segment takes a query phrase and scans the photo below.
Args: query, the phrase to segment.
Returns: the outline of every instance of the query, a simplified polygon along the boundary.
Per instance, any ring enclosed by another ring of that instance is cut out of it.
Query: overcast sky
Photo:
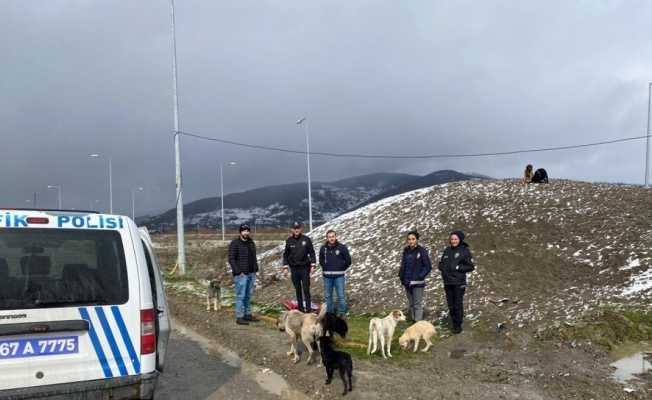
[[[181,130],[232,140],[298,149],[305,147],[302,130],[294,124],[298,116],[308,116],[312,149],[334,152],[409,154],[502,151],[534,147],[576,144],[646,134],[647,87],[652,78],[652,1],[487,1],[275,0],[177,0],[176,11]],[[64,207],[89,208],[89,201],[100,200],[100,207],[108,207],[107,160],[87,158],[90,152],[113,157],[115,211],[130,213],[130,189],[142,185],[146,190],[137,196],[138,213],[170,208],[175,205],[170,26],[170,9],[168,0],[111,1],[75,0],[2,0],[0,16],[0,131],[1,142],[0,205],[22,205],[37,192],[39,206],[56,207],[56,191],[46,189],[48,184],[63,185]],[[590,149],[476,159],[395,161],[313,158],[313,179],[328,180],[380,171],[425,174],[442,168],[479,172],[497,177],[519,176],[527,162],[546,167],[553,178],[642,183],[644,174],[644,140]],[[225,178],[227,192],[267,185],[305,180],[305,159],[299,156],[236,148],[182,137],[182,160],[186,201],[217,194],[219,161],[237,161],[240,165],[228,169]]]

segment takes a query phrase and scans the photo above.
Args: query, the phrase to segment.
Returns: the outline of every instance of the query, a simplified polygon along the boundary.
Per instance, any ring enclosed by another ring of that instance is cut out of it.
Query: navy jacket
[[[449,246],[444,251],[441,259],[439,263],[439,269],[442,275],[443,281],[445,285],[466,285],[467,281],[466,274],[474,270],[475,266],[472,259],[472,255],[467,244],[463,241],[460,245],[454,248]]]
[[[419,245],[414,250],[406,246],[403,252],[401,266],[399,273],[399,275],[402,285],[407,288],[414,287],[425,287],[425,280],[427,276],[432,270],[432,266],[427,249]]]
[[[334,246],[326,244],[321,247],[319,253],[319,264],[321,265],[324,277],[334,277],[343,276],[352,263],[349,251],[346,245],[336,242]]]

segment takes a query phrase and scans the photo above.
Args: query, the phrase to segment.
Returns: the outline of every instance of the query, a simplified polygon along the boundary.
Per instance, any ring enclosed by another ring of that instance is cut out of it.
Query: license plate
[[[55,355],[74,354],[79,352],[79,348],[78,337],[74,336],[67,336],[65,337],[54,337],[34,339],[0,340],[0,360],[15,358],[34,357]]]

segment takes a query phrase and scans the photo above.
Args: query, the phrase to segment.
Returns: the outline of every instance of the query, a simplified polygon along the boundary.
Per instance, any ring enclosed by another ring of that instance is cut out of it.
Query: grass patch
[[[550,339],[567,341],[586,340],[611,350],[620,345],[627,342],[636,342],[652,340],[652,311],[633,309],[605,309],[584,317],[576,323],[570,324],[563,324],[557,323],[538,332],[537,337],[543,340]]]

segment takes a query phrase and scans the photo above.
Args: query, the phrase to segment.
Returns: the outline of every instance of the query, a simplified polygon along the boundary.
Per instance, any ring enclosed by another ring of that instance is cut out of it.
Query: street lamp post
[[[61,185],[48,185],[47,188],[50,189],[57,189],[58,193],[58,209],[62,210],[62,189]]]
[[[222,237],[222,241],[225,241],[225,227],[224,204],[224,187],[223,180],[224,182],[223,175],[223,165],[221,162],[219,166],[220,180],[220,188],[221,196],[220,194],[221,202],[221,219]],[[233,161],[227,162],[227,166],[234,166],[238,164]]]
[[[177,245],[178,253],[177,262],[179,275],[185,275],[186,269],[185,242],[183,208],[182,174],[181,171],[180,146],[179,111],[179,106],[177,90],[177,72],[176,49],[175,15],[174,10],[174,0],[170,0],[171,19],[172,57],[173,99],[174,105],[173,109],[174,137],[175,161],[176,208],[177,214]]]
[[[649,176],[650,172],[649,168],[650,160],[650,111],[652,95],[652,82],[650,82],[648,88],[648,104],[647,117],[646,140],[646,153],[645,176],[645,187],[649,189]]]
[[[98,205],[100,201],[101,200],[97,199],[95,200],[89,200],[89,211],[98,211],[99,213],[99,207]]]
[[[307,166],[308,188],[308,197],[309,217],[309,221],[310,231],[314,230],[313,229],[312,202],[311,185],[310,153],[309,134],[308,128],[307,118],[302,116],[296,123],[298,125],[303,125],[305,133],[306,141],[306,160]]]
[[[135,197],[136,191],[142,191],[145,189],[142,187],[138,187],[136,188],[132,188],[131,193],[132,211],[131,216],[132,214],[132,220],[136,221],[135,220]]]
[[[113,203],[112,182],[112,158],[108,156],[108,174],[109,196],[109,213],[112,214],[113,212]],[[90,158],[101,158],[101,154],[94,153],[89,155]]]

